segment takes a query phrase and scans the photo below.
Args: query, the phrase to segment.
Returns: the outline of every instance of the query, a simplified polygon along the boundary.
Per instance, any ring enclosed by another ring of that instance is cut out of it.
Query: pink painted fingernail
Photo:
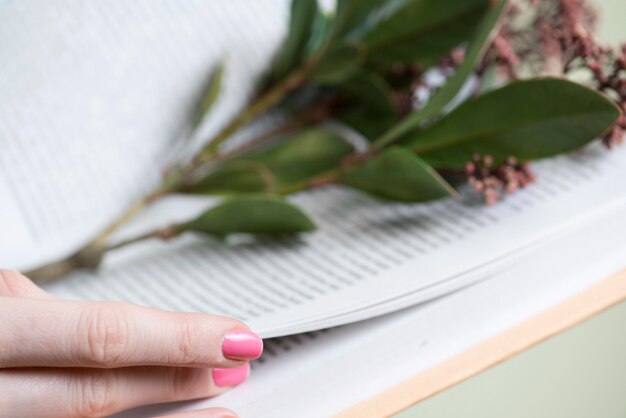
[[[248,362],[243,365],[235,368],[213,368],[212,373],[213,381],[217,386],[224,387],[236,386],[242,383],[248,378],[250,371],[250,366]]]
[[[263,340],[256,334],[247,330],[239,330],[226,333],[222,343],[222,352],[225,357],[232,359],[243,360],[256,359],[262,354],[263,348]]]

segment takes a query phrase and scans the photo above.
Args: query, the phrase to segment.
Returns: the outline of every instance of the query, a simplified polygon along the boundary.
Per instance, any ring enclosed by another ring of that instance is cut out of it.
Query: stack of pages
[[[238,317],[268,340],[264,357],[254,365],[250,382],[214,400],[136,410],[124,416],[146,416],[208,405],[229,406],[244,416],[326,416],[335,414],[498,333],[626,267],[626,181],[626,149],[610,151],[594,145],[579,153],[536,164],[537,183],[491,207],[445,200],[421,205],[386,203],[337,187],[297,194],[292,199],[310,213],[320,230],[291,241],[254,242],[242,237],[225,244],[190,235],[169,243],[148,242],[112,253],[97,273],[76,273],[46,287],[62,298],[121,300],[170,310],[210,312]],[[0,179],[0,266],[25,269],[69,253],[84,243],[141,194],[153,187],[172,153],[184,143],[192,147],[224,123],[244,103],[285,30],[288,2],[276,0],[199,2],[139,2],[85,3],[79,8],[56,8],[50,3],[24,1],[6,4],[0,34]],[[186,137],[187,116],[210,69],[225,55],[229,66],[219,106],[194,138]],[[161,202],[119,233],[119,238],[190,216],[215,203],[209,199],[173,197]]]
[[[174,245],[152,243],[112,255],[108,263],[96,274],[78,274],[48,286],[49,290],[64,298],[123,300],[173,310],[212,312],[241,318],[264,337],[275,337],[322,329],[371,318],[436,298],[519,267],[521,258],[540,251],[544,243],[570,237],[579,225],[604,217],[611,208],[622,205],[626,194],[626,183],[617,179],[626,178],[626,154],[620,150],[610,153],[599,147],[579,154],[537,164],[538,183],[508,198],[494,207],[464,205],[451,199],[425,205],[389,204],[343,189],[327,189],[301,194],[292,199],[308,210],[321,229],[294,242],[237,242],[227,246],[220,242],[208,242],[202,237],[190,237]],[[183,213],[191,203],[173,200],[160,208],[163,212]],[[603,244],[589,241],[590,247]]]

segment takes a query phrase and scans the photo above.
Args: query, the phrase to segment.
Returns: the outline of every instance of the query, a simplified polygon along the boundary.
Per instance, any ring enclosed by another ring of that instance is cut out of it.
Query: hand
[[[0,417],[99,417],[146,404],[184,400],[214,396],[244,381],[249,373],[249,360],[256,358],[262,353],[262,340],[242,323],[233,319],[197,313],[172,313],[123,303],[62,301],[43,291],[22,275],[12,271],[0,270]],[[235,417],[230,410],[213,408],[179,415],[175,418],[210,417]]]

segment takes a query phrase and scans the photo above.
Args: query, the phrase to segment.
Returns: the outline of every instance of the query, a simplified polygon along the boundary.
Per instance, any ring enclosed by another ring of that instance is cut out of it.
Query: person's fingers
[[[218,386],[220,380],[213,377],[215,372],[208,368],[138,367],[115,369],[89,369],[83,368],[63,369],[41,368],[7,369],[0,372],[0,416],[23,417],[105,417],[127,409],[150,404],[210,397],[222,393],[230,387],[243,382],[249,373],[249,363],[227,371],[239,377],[228,382],[230,386]]]
[[[236,418],[239,416],[231,410],[223,408],[208,408],[204,409],[174,414],[163,416],[160,418]]]
[[[231,318],[195,313],[173,313],[123,303],[107,302],[81,302],[0,297],[0,368],[15,367],[95,367],[110,368],[151,365],[197,367],[237,367],[244,361],[256,358],[262,353],[262,340],[241,322]]]
[[[0,296],[6,296],[32,298],[43,299],[54,299],[54,296],[46,292],[37,286],[28,278],[16,271],[4,269],[0,269]]]

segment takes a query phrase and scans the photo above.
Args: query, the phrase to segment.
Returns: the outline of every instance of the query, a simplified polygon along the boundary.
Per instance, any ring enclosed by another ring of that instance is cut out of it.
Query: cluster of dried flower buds
[[[456,70],[463,62],[465,58],[465,49],[461,47],[457,47],[439,61],[437,65],[429,69],[424,69],[420,64],[409,65],[397,64],[391,67],[391,75],[396,81],[401,80],[406,80],[406,88],[394,89],[391,99],[397,114],[402,118],[412,111],[420,108],[425,105],[433,94],[446,83],[449,78],[454,74]]]
[[[527,66],[534,72],[558,76],[565,76],[575,73],[586,72],[591,77],[588,81],[591,86],[611,97],[622,110],[626,111],[626,44],[617,50],[599,43],[593,35],[597,18],[595,11],[586,0],[522,0],[531,7],[521,7],[514,2],[509,9],[503,25],[486,54],[478,73],[493,65],[499,70],[499,74],[508,79],[517,78],[520,67]],[[602,138],[603,143],[609,148],[624,141],[626,130],[626,119],[622,116],[612,130],[606,133]]]
[[[466,163],[465,168],[465,175],[470,186],[477,192],[481,194],[488,205],[492,205],[499,201],[504,194],[509,194],[532,183],[536,178],[530,167],[529,162],[519,163],[515,157],[511,156],[502,164],[498,166],[494,166],[494,159],[489,155],[482,156],[475,154],[470,162]]]
[[[523,66],[535,73],[545,73],[557,76],[565,74],[572,62],[590,52],[597,46],[592,36],[596,20],[596,12],[587,4],[587,0],[520,0],[511,3],[503,20],[503,24],[487,52],[479,69],[479,73],[494,65],[506,79],[515,79]]]

